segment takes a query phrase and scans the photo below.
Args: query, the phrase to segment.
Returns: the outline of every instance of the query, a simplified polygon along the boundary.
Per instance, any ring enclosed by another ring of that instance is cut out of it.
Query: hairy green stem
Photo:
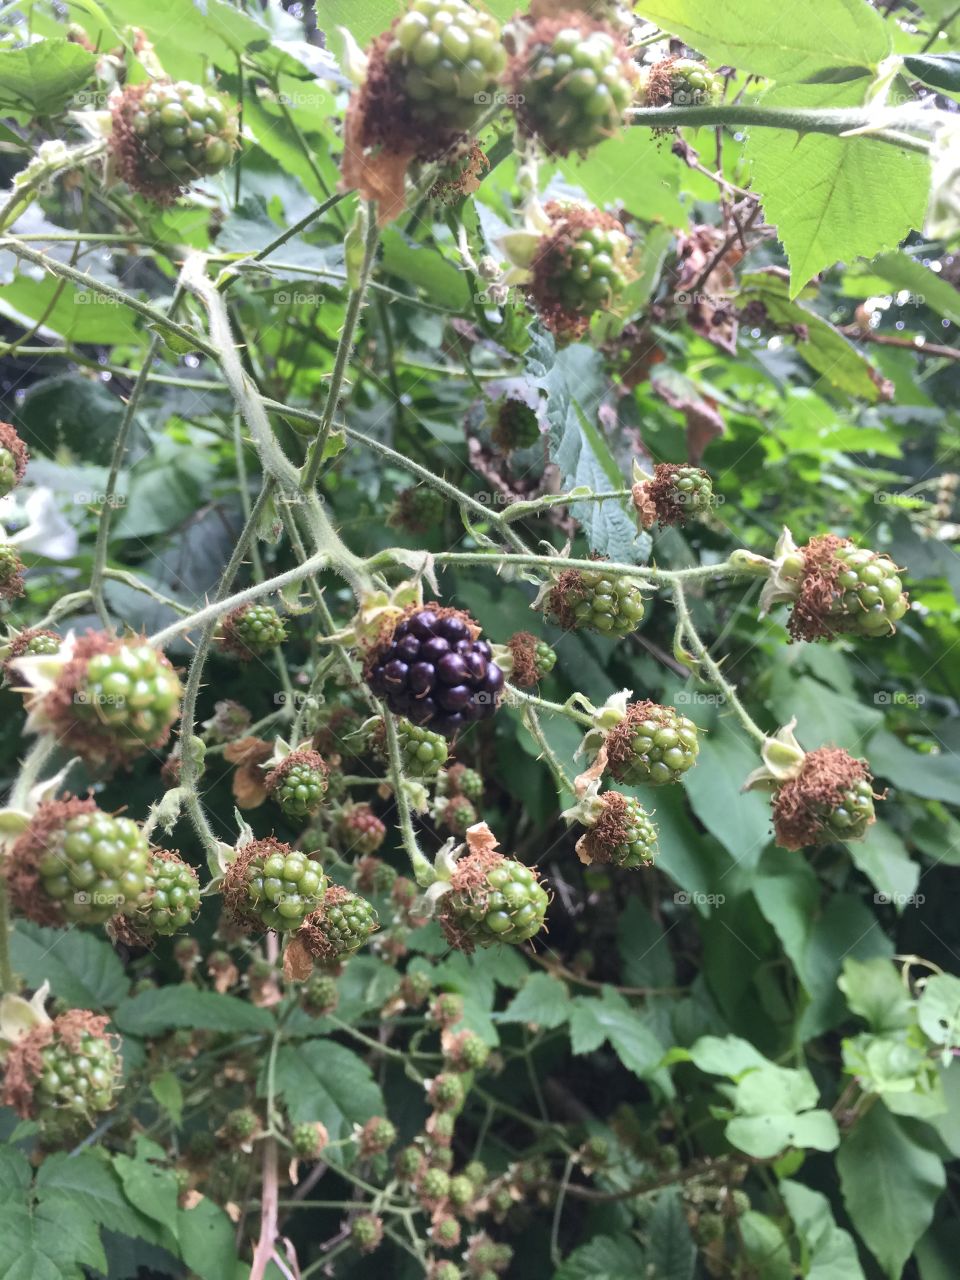
[[[776,107],[740,103],[730,104],[651,107],[632,108],[626,113],[630,123],[659,129],[683,126],[758,126],[805,133],[818,133],[841,137],[856,130],[868,130],[867,137],[905,149],[926,154],[930,151],[927,139],[938,126],[948,123],[951,118],[946,112],[921,110],[916,106],[889,108],[822,108]],[[923,133],[926,137],[917,137],[901,132],[905,128]]]
[[[375,261],[379,233],[374,204],[369,204],[365,207],[368,223],[364,246],[364,253],[358,281],[350,293],[343,327],[340,337],[317,435],[307,462],[303,469],[301,487],[305,492],[313,489],[323,462],[325,451],[353,346],[357,325],[365,297],[367,283]]]
[[[432,865],[420,849],[414,831],[409,800],[405,790],[404,777],[395,720],[392,713],[385,710],[383,717],[386,731],[385,735],[391,779],[397,806],[403,845],[410,860],[417,884],[424,888],[430,885],[436,878]]]

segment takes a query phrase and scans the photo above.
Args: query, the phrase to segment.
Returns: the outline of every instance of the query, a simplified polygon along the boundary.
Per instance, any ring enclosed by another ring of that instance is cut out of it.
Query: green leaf
[[[644,1255],[634,1240],[628,1235],[613,1236],[598,1236],[576,1249],[554,1274],[553,1280],[635,1280],[644,1273]]]
[[[247,1265],[236,1258],[236,1228],[226,1213],[211,1200],[204,1198],[194,1208],[178,1210],[178,1232],[181,1254],[186,1267],[204,1280],[241,1280],[249,1274]]]
[[[826,1196],[797,1182],[782,1180],[778,1187],[793,1220],[809,1260],[809,1268],[805,1272],[806,1280],[864,1280],[854,1241],[848,1232],[836,1226],[830,1204]]]
[[[960,804],[960,775],[955,754],[947,751],[937,754],[923,753],[913,750],[894,734],[886,730],[880,730],[871,737],[869,744],[869,756],[872,769],[876,776],[894,781],[899,788],[926,799],[940,800],[953,804]]]
[[[36,280],[21,269],[10,283],[0,285],[0,314],[31,330],[38,323],[40,335],[58,336],[76,342],[90,342],[106,345],[117,343],[137,345],[138,332],[128,309],[108,296],[89,288],[58,280],[50,274]]]
[[[753,1210],[749,1210],[738,1220],[738,1229],[744,1260],[751,1271],[763,1280],[793,1280],[795,1273],[788,1245],[779,1226],[768,1217]]]
[[[707,0],[640,0],[635,12],[689,43],[714,65],[726,64],[742,71],[782,81],[801,81],[826,68],[874,70],[890,50],[890,37],[880,16],[861,0],[810,0],[800,12],[787,6],[768,5],[762,0],[729,0],[720,7]]]
[[[292,1123],[323,1122],[333,1141],[348,1137],[354,1124],[362,1124],[372,1116],[385,1114],[384,1098],[367,1065],[355,1053],[330,1040],[309,1040],[297,1046],[282,1045],[277,1055],[275,1080],[278,1097],[283,1098]],[[262,1097],[266,1086],[265,1068],[259,1086]]]
[[[791,300],[787,278],[778,269],[744,273],[737,299],[738,306],[760,301],[765,308],[770,321],[777,326],[787,328],[802,327],[807,337],[797,337],[793,346],[798,356],[835,388],[847,394],[875,403],[880,399],[880,380],[861,351],[832,325],[809,307]]]
[[[829,1112],[814,1109],[818,1100],[818,1090],[808,1071],[782,1068],[770,1063],[744,1074],[738,1082],[733,1103],[738,1114],[726,1126],[726,1136],[731,1143],[756,1158],[769,1159],[789,1146],[827,1151],[835,1149],[839,1142],[839,1133],[835,1122]]]
[[[430,301],[455,311],[467,310],[471,301],[467,276],[435,250],[409,241],[398,229],[390,228],[382,235],[382,268],[387,275],[393,275],[416,286]]]
[[[709,1074],[723,1075],[735,1079],[745,1072],[768,1065],[768,1060],[746,1040],[732,1035],[721,1037],[709,1035],[699,1038],[685,1054],[699,1070]]]
[[[904,1124],[891,1114],[880,1101],[863,1114],[841,1143],[837,1164],[846,1209],[854,1226],[890,1280],[898,1280],[915,1244],[931,1222],[936,1202],[946,1182],[941,1158],[909,1136]]]
[[[864,840],[849,842],[847,846],[852,861],[869,879],[877,891],[876,900],[892,902],[901,912],[913,897],[920,877],[920,865],[911,859],[905,843],[893,829],[881,820],[870,827]]]
[[[21,918],[16,923],[11,942],[11,955],[14,968],[31,988],[37,988],[46,980],[50,982],[52,992],[73,1007],[99,1011],[111,1008],[123,1000],[129,989],[129,982],[119,957],[105,939],[79,929],[67,930],[42,927]]]
[[[929,184],[929,162],[926,157],[866,137],[837,138],[821,134],[796,135],[784,130],[758,129],[751,131],[746,150],[752,166],[753,183],[761,198],[767,219],[776,225],[790,263],[790,297],[795,297],[811,277],[840,260],[872,256],[882,250],[893,249],[913,229],[923,227]],[[769,106],[822,107],[858,105],[864,89],[856,83],[831,86],[809,85],[774,91],[763,99]],[[865,13],[872,12],[859,0],[850,0]]]
[[[77,374],[62,374],[39,380],[28,388],[18,408],[15,424],[30,447],[53,457],[65,446],[80,460],[108,465],[123,412],[122,402],[101,383]]]
[[[692,1280],[696,1263],[696,1248],[691,1237],[679,1190],[671,1187],[658,1195],[647,1225],[648,1239],[647,1268],[643,1274],[651,1280]]]
[[[928,307],[954,324],[960,324],[960,296],[953,286],[915,258],[901,250],[881,255],[868,264],[853,268],[844,275],[842,285],[844,293],[858,297],[885,292],[884,286],[892,286],[892,292],[906,291],[915,305]]]
[[[764,848],[772,840],[769,799],[758,792],[739,793],[746,778],[757,765],[756,747],[736,725],[730,716],[715,715],[710,723],[703,725],[708,731],[702,738],[696,767],[684,776],[684,787],[694,813],[739,864],[747,870],[755,866]],[[736,804],[731,803],[731,796],[736,796]]]
[[[617,921],[618,946],[623,965],[623,981],[625,985],[644,987],[668,987],[674,984],[676,978],[673,960],[665,934],[637,894],[629,897]]]
[[[905,987],[895,966],[886,959],[878,958],[863,962],[848,957],[844,962],[842,975],[837,984],[845,996],[850,1010],[866,1020],[873,1030],[879,1033],[907,1028],[913,1020],[913,1000]]]
[[[608,1039],[624,1066],[642,1078],[653,1080],[668,1094],[673,1094],[669,1077],[660,1066],[665,1051],[658,1038],[642,1018],[612,987],[604,986],[601,998],[579,996],[573,999],[570,1019],[572,1051],[576,1054],[592,1052]]]
[[[152,1095],[171,1118],[175,1127],[180,1128],[184,1101],[182,1088],[176,1075],[171,1071],[164,1071],[150,1081],[150,1088]]]
[[[269,1032],[275,1023],[268,1010],[248,1004],[235,997],[197,990],[188,986],[171,986],[142,993],[121,1003],[116,1010],[113,1021],[122,1033],[142,1037],[155,1036],[177,1028],[203,1029],[213,1032]]]
[[[565,984],[546,973],[536,973],[528,977],[524,985],[514,997],[499,1020],[506,1022],[522,1022],[536,1025],[546,1029],[552,1029],[567,1021],[570,1015],[571,1005],[569,993]]]
[[[960,1044],[960,979],[950,974],[934,974],[927,981],[918,1003],[917,1014],[920,1027],[932,1042],[950,1048]]]
[[[17,49],[0,48],[0,104],[6,109],[37,116],[58,114],[77,90],[91,78],[96,64],[96,55],[65,39],[46,39]]]
[[[953,94],[960,92],[960,54],[952,52],[943,54],[913,54],[904,56],[904,66],[908,71],[926,84]]]
[[[113,1165],[119,1177],[127,1200],[142,1214],[160,1227],[161,1241],[165,1247],[176,1249],[178,1222],[178,1188],[175,1176],[171,1169],[160,1167],[143,1158],[133,1158],[119,1154],[113,1156]]]
[[[18,1193],[24,1191],[31,1181],[32,1172],[30,1164],[21,1151],[9,1145],[0,1146],[0,1195],[4,1200],[17,1198]]]
[[[124,1194],[119,1177],[102,1152],[83,1151],[73,1156],[57,1152],[45,1159],[37,1174],[37,1190],[40,1195],[76,1204],[92,1221],[128,1236],[140,1238],[152,1244],[159,1244],[165,1237],[161,1226],[134,1206]]]

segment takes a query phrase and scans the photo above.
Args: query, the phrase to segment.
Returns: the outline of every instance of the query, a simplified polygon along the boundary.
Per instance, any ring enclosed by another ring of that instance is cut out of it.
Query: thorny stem
[[[398,813],[403,844],[411,863],[417,884],[424,888],[436,879],[431,863],[419,848],[413,826],[409,798],[406,791],[395,721],[392,712],[384,711],[384,717],[386,742],[390,772]]]

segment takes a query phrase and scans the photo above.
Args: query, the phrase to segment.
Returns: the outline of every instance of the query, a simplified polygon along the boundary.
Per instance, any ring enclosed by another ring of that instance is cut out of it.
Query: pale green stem
[[[533,705],[529,703],[523,707],[522,718],[531,735],[541,749],[541,758],[545,759],[554,779],[558,792],[568,791],[572,795],[576,794],[575,787],[568,777],[558,757],[549,744],[546,738],[537,713]]]
[[[417,884],[425,889],[437,878],[429,860],[419,848],[414,830],[409,800],[405,790],[403,770],[395,721],[393,714],[384,710],[385,735],[391,779],[397,806],[402,840],[411,863]]]

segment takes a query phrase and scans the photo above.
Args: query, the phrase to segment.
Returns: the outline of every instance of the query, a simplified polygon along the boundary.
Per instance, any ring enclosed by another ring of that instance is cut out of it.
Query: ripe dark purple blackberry
[[[428,725],[450,737],[471,723],[493,716],[504,688],[504,674],[493,660],[490,645],[479,637],[479,627],[467,614],[431,603],[408,613],[374,651],[366,664],[366,676],[374,692],[384,699],[391,710],[418,725]]]

